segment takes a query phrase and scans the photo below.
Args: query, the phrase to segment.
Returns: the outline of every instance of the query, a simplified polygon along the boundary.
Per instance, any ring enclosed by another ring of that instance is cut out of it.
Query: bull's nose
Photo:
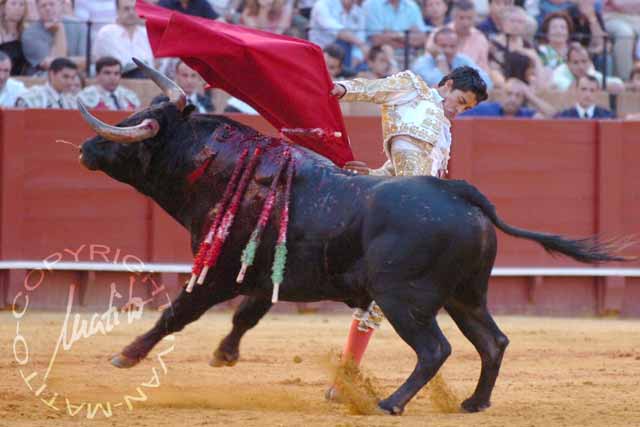
[[[79,147],[79,151],[78,160],[80,164],[84,167],[89,170],[94,170],[95,168],[91,165],[88,162],[86,157],[83,152],[83,147],[82,143]]]

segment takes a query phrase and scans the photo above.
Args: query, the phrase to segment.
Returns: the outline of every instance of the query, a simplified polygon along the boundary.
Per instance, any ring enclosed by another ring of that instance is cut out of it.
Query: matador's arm
[[[360,78],[350,80],[336,81],[335,83],[341,85],[346,89],[346,93],[340,98],[341,101],[352,102],[369,102],[378,104],[395,103],[404,99],[416,91],[409,71],[404,71],[385,78],[372,80]]]

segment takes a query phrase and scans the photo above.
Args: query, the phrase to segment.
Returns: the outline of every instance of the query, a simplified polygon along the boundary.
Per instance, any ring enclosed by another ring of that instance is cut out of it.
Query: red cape
[[[220,88],[252,106],[277,129],[322,129],[324,135],[319,137],[307,132],[286,134],[292,141],[308,148],[330,159],[339,166],[353,158],[339,104],[330,94],[333,84],[326,68],[322,51],[318,46],[306,41],[179,13],[138,0],[136,6],[138,14],[145,19],[150,43],[155,57],[178,57],[195,70],[212,86]]]

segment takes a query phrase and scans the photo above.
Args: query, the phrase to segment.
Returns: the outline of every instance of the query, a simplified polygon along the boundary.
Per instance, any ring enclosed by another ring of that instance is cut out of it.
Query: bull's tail
[[[552,254],[563,254],[580,262],[593,264],[612,261],[630,261],[636,259],[617,255],[623,249],[631,243],[620,240],[614,240],[607,242],[600,242],[597,236],[580,239],[571,239],[560,236],[526,230],[511,226],[503,221],[497,214],[495,207],[483,194],[474,187],[464,181],[453,181],[446,181],[451,191],[473,205],[478,207],[493,223],[499,229],[507,234],[520,238],[533,240],[540,244],[546,251]]]

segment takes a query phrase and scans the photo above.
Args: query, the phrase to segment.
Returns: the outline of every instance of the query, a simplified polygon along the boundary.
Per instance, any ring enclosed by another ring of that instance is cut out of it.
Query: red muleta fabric
[[[178,57],[195,70],[212,86],[222,89],[252,106],[277,129],[322,129],[325,133],[319,137],[312,132],[294,132],[287,135],[289,139],[326,157],[339,166],[354,159],[338,102],[330,93],[333,84],[326,68],[322,51],[320,47],[307,41],[192,16],[185,15],[138,0],[136,6],[138,14],[145,19],[151,47],[156,57]]]

